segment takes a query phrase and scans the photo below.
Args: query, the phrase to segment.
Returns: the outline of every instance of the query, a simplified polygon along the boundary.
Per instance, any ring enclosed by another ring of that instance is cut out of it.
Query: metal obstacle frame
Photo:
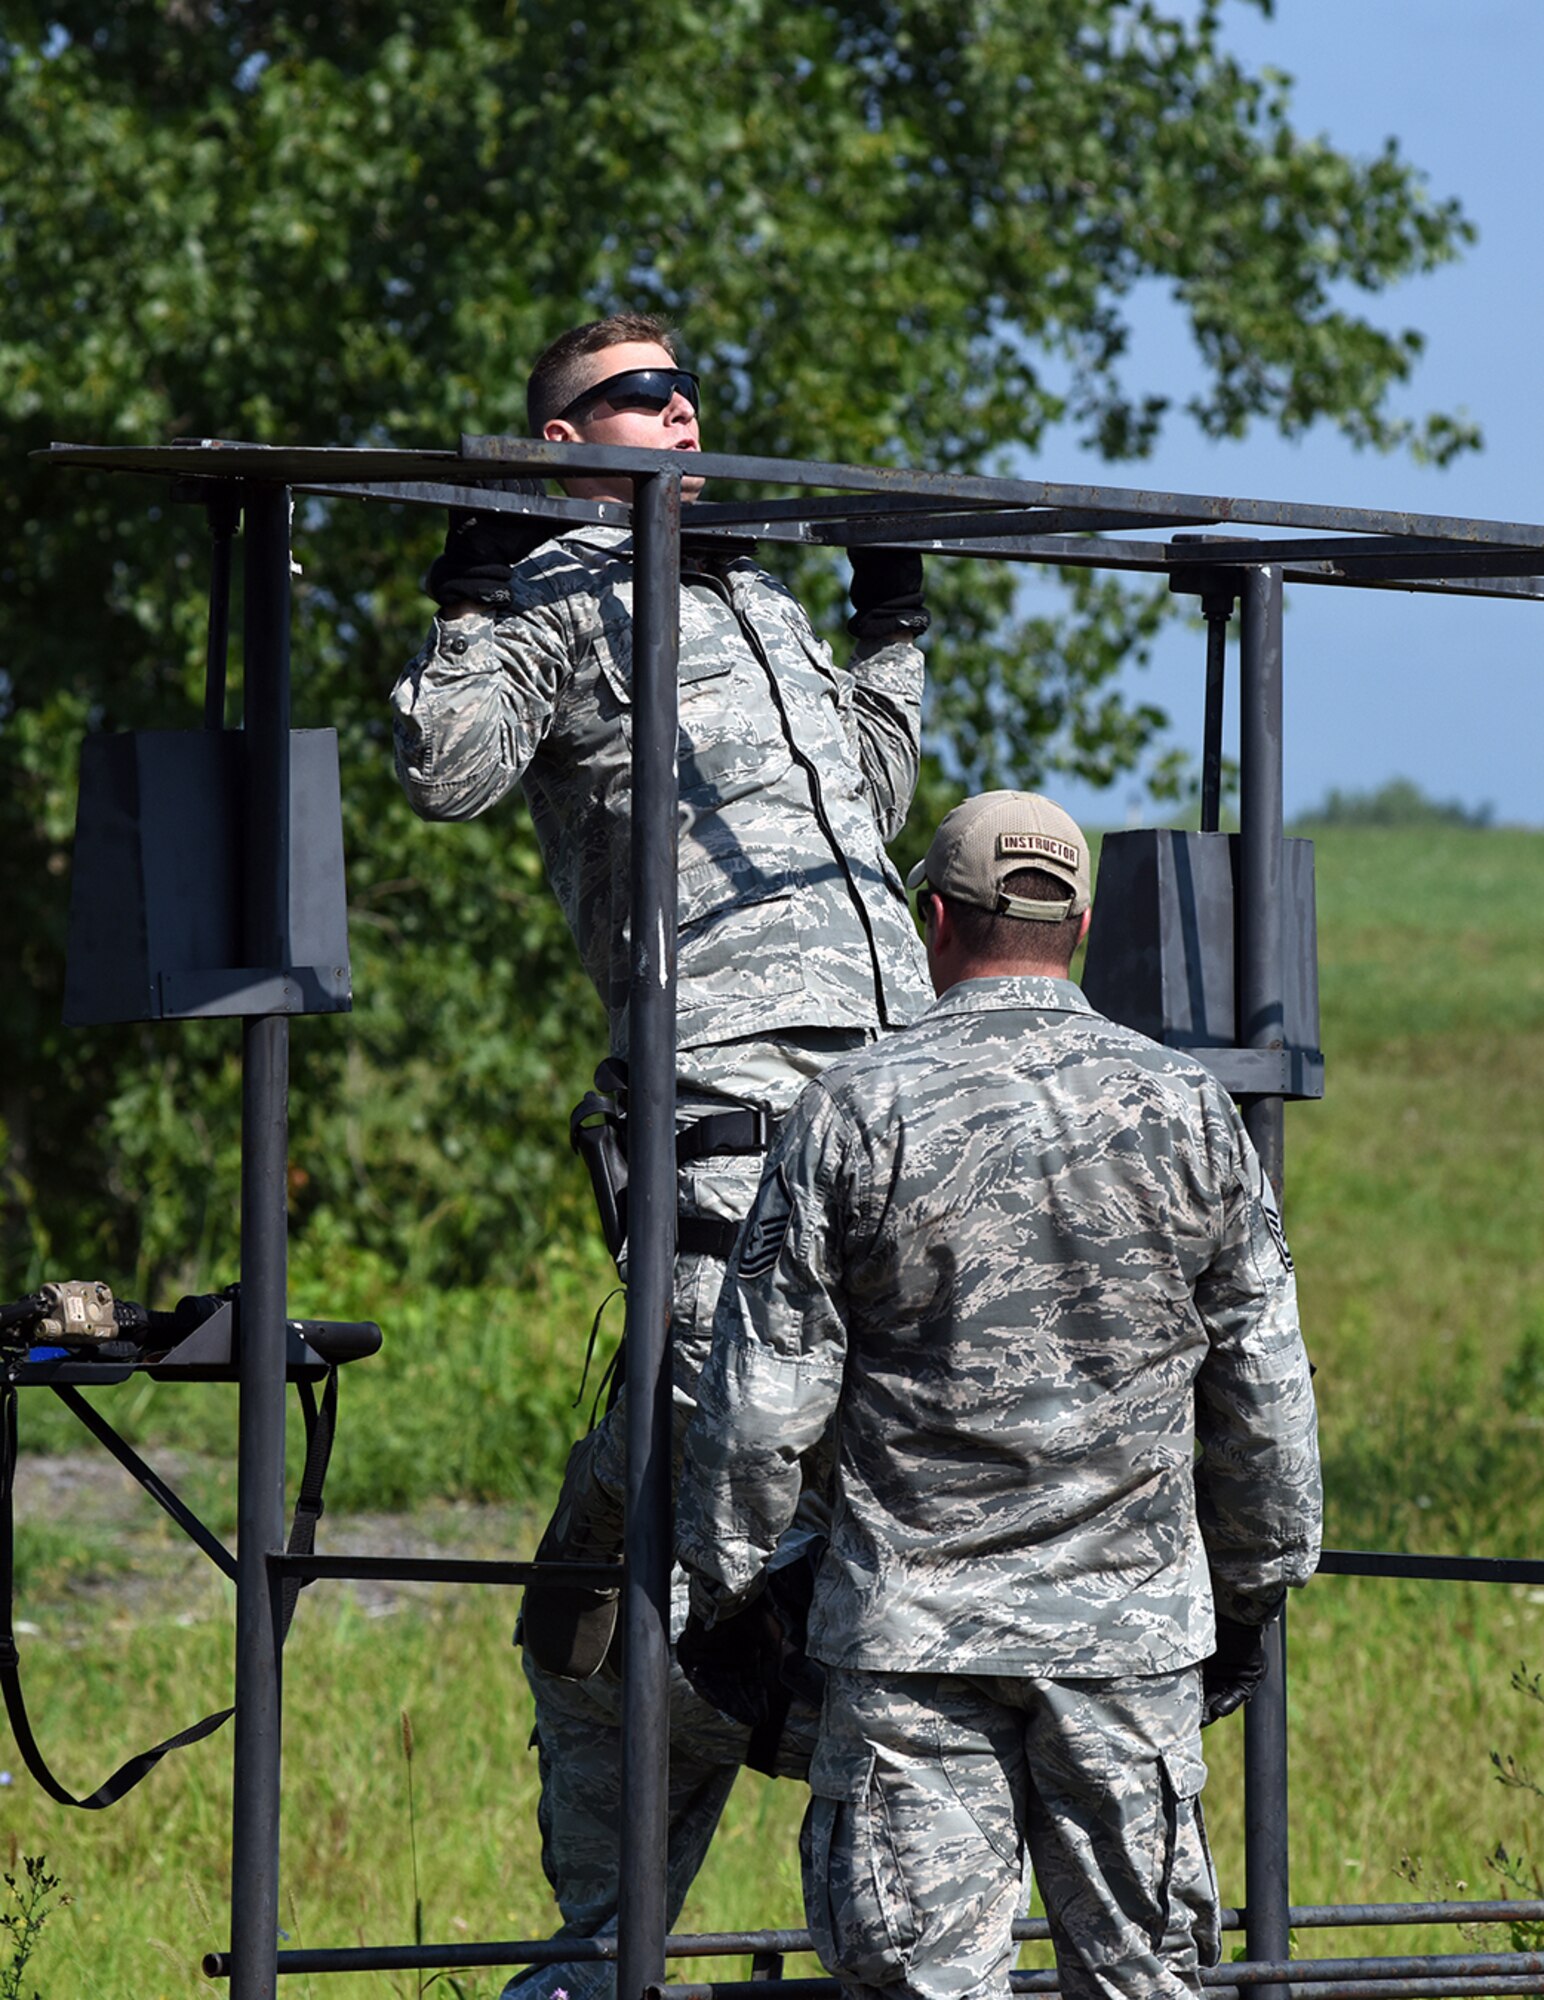
[[[671,1531],[668,1321],[675,1226],[676,677],[681,532],[840,547],[874,543],[932,554],[1153,573],[1200,597],[1208,628],[1202,784],[1202,829],[1216,829],[1220,801],[1225,632],[1235,599],[1240,607],[1239,1043],[1229,1071],[1262,1086],[1241,1098],[1245,1124],[1279,1195],[1283,1176],[1282,1019],[1282,608],[1285,583],[1544,599],[1544,525],[697,452],[559,445],[520,438],[464,436],[458,452],[270,447],[209,438],[156,448],[55,445],[41,456],[57,466],[168,477],[207,502],[215,541],[205,725],[223,723],[225,600],[236,514],[244,514],[245,948],[252,967],[288,965],[291,494],[295,492],[630,525],[635,539],[630,1168],[626,1537],[622,1565],[541,1564],[550,1581],[621,1582],[624,1679],[619,1931],[613,1938],[277,1951],[281,1758],[280,1600],[286,1579],[410,1579],[514,1585],[533,1579],[536,1563],[284,1554],[288,1012],[244,1016],[234,1790],[230,1948],[205,1958],[206,1974],[229,1977],[234,2000],[273,2000],[278,1974],[614,1961],[622,2000],[801,2000],[838,1991],[833,1980],[781,1978],[783,1954],[811,1949],[807,1932],[767,1931],[667,1937],[664,1921]],[[1510,1953],[1291,1961],[1290,1928],[1544,1919],[1544,1902],[1291,1906],[1288,1881],[1285,1623],[1269,1630],[1270,1677],[1245,1712],[1245,1908],[1223,1911],[1225,1928],[1243,1928],[1248,1958],[1203,1972],[1204,1986],[1283,2000],[1299,1984],[1323,2000],[1420,2000],[1427,1995],[1544,1993],[1544,1954]],[[1544,1562],[1325,1551],[1321,1573],[1544,1583]],[[604,471],[634,478],[633,505],[509,494],[497,481]],[[795,498],[681,506],[685,470],[713,481],[796,488]],[[670,1985],[668,1959],[749,1954],[752,1981]],[[1014,1972],[1014,1992],[1054,1992],[1055,1972]],[[1044,1940],[1046,1924],[1024,1919],[1015,1935]]]

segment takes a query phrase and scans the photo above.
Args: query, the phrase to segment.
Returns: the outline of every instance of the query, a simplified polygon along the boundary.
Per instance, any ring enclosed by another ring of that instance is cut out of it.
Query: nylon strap
[[[14,1627],[14,1488],[18,1455],[18,1391],[8,1382],[0,1390],[0,1688],[9,1722],[27,1770],[52,1800],[64,1806],[91,1811],[102,1810],[126,1796],[168,1753],[196,1743],[216,1732],[236,1712],[232,1706],[216,1712],[125,1762],[92,1793],[80,1798],[66,1790],[53,1775],[34,1737],[24,1702]],[[307,1454],[287,1550],[291,1554],[312,1554],[316,1525],[324,1510],[322,1492],[336,1428],[338,1367],[330,1364],[320,1407],[309,1382],[297,1383],[307,1434]],[[285,1642],[303,1580],[286,1575],[281,1588],[280,1647]]]

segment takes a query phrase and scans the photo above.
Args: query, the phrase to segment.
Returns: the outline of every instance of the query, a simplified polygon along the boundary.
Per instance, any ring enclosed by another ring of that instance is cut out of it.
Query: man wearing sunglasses
[[[854,550],[852,659],[840,669],[793,596],[743,551],[687,535],[683,543],[679,665],[678,1246],[671,1328],[677,1447],[690,1415],[729,1249],[754,1194],[770,1134],[811,1076],[922,1012],[930,997],[923,951],[885,843],[901,830],[916,781],[925,625],[920,557]],[[521,786],[553,886],[611,1024],[607,1088],[625,1082],[633,547],[626,527],[583,523],[549,538],[545,523],[492,515],[458,517],[428,583],[441,611],[394,693],[398,771],[417,812],[435,820],[473,817]],[[569,1931],[582,1937],[615,1928],[620,1688],[614,1647],[615,1593],[528,1590],[521,1621],[527,1673],[536,1695],[544,1862]],[[563,443],[698,451],[700,390],[659,321],[627,313],[566,332],[539,357],[527,385],[530,434]],[[718,1714],[672,1675],[669,1889],[673,1923],[749,1748],[748,1731]],[[620,1402],[574,1451],[542,1556],[602,1559],[620,1547],[624,1435]],[[517,1981],[524,2000],[562,1989],[574,2000],[597,2000],[615,1985],[610,1968],[569,1963]],[[571,496],[627,503],[632,481],[601,471],[564,478]],[[785,1737],[755,1750],[764,1767],[802,1776],[807,1748]],[[687,473],[682,494],[695,500],[704,482]]]

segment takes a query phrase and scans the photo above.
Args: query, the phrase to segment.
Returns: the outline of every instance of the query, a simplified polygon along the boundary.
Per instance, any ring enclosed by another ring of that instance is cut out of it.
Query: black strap
[[[696,1216],[680,1216],[677,1225],[677,1254],[700,1254],[727,1261],[731,1254],[741,1226],[740,1221]]]
[[[678,1130],[676,1142],[677,1164],[712,1156],[764,1153],[770,1145],[775,1121],[767,1110],[752,1104],[732,1104],[732,1108],[703,1116]],[[571,1141],[577,1126],[583,1117],[605,1116],[622,1137],[625,1151],[629,1074],[626,1060],[609,1055],[595,1071],[595,1087],[571,1115]]]
[[[737,1154],[760,1155],[768,1149],[772,1136],[771,1115],[758,1107],[744,1106],[733,1110],[706,1115],[678,1131],[676,1142],[677,1164],[708,1157]]]
[[[14,1487],[18,1454],[17,1389],[7,1382],[0,1390],[0,1688],[13,1735],[29,1773],[55,1803],[92,1812],[111,1806],[133,1789],[167,1754],[200,1741],[216,1732],[235,1713],[233,1706],[218,1711],[125,1762],[103,1784],[84,1798],[71,1794],[54,1777],[33,1735],[23,1697],[14,1627]],[[336,1427],[338,1369],[330,1366],[319,1408],[309,1381],[298,1384],[307,1434],[307,1454],[287,1550],[290,1555],[312,1553],[316,1526],[324,1510],[322,1491]],[[280,1647],[285,1642],[303,1580],[286,1576],[281,1589]]]
[[[766,1708],[751,1729],[745,1753],[745,1762],[752,1769],[769,1776],[778,1776],[777,1757],[792,1701],[792,1692],[784,1685],[780,1685],[768,1695]]]
[[[324,1512],[323,1490],[336,1430],[339,1368],[329,1365],[319,1406],[311,1382],[302,1378],[297,1384],[307,1435],[307,1450],[286,1552],[289,1556],[313,1554],[316,1528]],[[285,1644],[300,1590],[315,1579],[300,1578],[286,1572],[281,1589],[280,1648]]]

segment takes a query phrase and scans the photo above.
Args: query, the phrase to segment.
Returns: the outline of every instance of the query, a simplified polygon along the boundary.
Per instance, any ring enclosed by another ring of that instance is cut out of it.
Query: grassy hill
[[[1538,1556],[1544,1396],[1544,1051],[1544,834],[1436,827],[1323,831],[1317,847],[1326,1100],[1288,1109],[1285,1205],[1320,1398],[1331,1545]],[[538,1870],[528,1704],[507,1635],[514,1607],[503,1593],[443,1592],[374,1606],[323,1585],[306,1596],[288,1652],[284,1926],[309,1945],[412,1937],[414,1900],[402,1710],[412,1714],[414,1822],[426,1937],[541,1936],[555,1922]],[[1538,1798],[1496,1782],[1491,1751],[1544,1766],[1544,1708],[1512,1685],[1518,1667],[1544,1668],[1544,1591],[1321,1578],[1293,1604],[1290,1620],[1294,1899],[1357,1902],[1500,1892],[1487,1860],[1499,1843],[1530,1868],[1544,1858]],[[357,1510],[420,1504],[415,1535],[526,1549],[580,1414],[571,1408],[591,1316],[607,1290],[609,1268],[589,1244],[556,1244],[541,1296],[398,1296],[390,1271],[346,1263],[313,1242],[297,1258],[295,1309],[376,1316],[388,1332],[383,1357],[350,1372],[325,1547],[350,1547]],[[37,1729],[75,1783],[96,1782],[119,1756],[226,1699],[230,1649],[224,1586],[138,1575],[158,1565],[113,1532],[77,1527],[65,1488],[57,1510],[24,1529],[26,1664]],[[229,1816],[229,1748],[219,1738],[162,1768],[125,1806],[89,1820],[52,1809],[21,1772],[0,1793],[0,1829],[14,1856],[45,1851],[76,1902],[55,1920],[28,1975],[44,1995],[136,2000],[204,1991],[196,1960],[221,1934]],[[684,1922],[691,1929],[798,1921],[797,1788],[746,1778]],[[122,1393],[136,1434],[182,1450],[186,1487],[229,1524],[234,1399],[142,1385]],[[1225,1902],[1243,1901],[1238,1720],[1208,1732],[1209,1816]],[[1303,1954],[1466,1948],[1455,1933],[1303,1934]],[[28,1441],[73,1450],[75,1436],[33,1397],[24,1412]],[[392,1989],[380,1976],[316,1983],[333,2000]],[[501,1982],[484,1973],[461,1989],[484,2000]],[[470,1500],[503,1502],[494,1515],[466,1512]]]

